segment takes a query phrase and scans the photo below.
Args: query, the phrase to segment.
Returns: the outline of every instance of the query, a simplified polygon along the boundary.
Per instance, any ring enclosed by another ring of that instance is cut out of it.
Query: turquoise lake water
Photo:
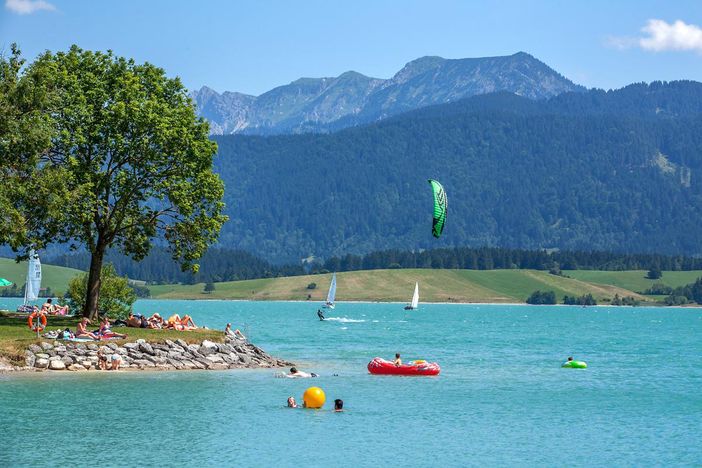
[[[523,465],[574,466],[690,465],[702,464],[702,309],[476,305],[422,305],[420,310],[406,313],[400,304],[340,304],[326,315],[335,319],[319,323],[314,303],[201,301],[138,301],[138,312],[189,313],[199,325],[222,329],[230,321],[271,354],[294,361],[302,370],[319,373],[319,378],[298,380],[274,378],[275,370],[174,372],[66,373],[0,376],[0,466],[71,465],[170,466],[416,466]],[[428,378],[370,376],[365,365],[374,356],[392,357],[398,351],[406,360],[423,358],[441,363],[441,376]],[[311,384],[324,388],[328,399],[323,411],[284,408],[288,395],[298,399]],[[588,362],[587,370],[560,369],[560,363],[569,355]],[[334,398],[344,399],[345,413],[329,411]],[[0,298],[0,307],[14,307],[18,302]]]

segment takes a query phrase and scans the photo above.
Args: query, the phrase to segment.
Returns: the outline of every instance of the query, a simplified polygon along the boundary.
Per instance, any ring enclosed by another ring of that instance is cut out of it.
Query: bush
[[[526,302],[529,304],[539,305],[556,304],[556,297],[555,292],[551,291],[547,291],[541,292],[539,289],[530,295]]]
[[[150,298],[151,296],[149,288],[145,286],[140,285],[132,283],[128,284],[132,289],[138,298]]]
[[[587,306],[592,305],[598,305],[595,299],[592,294],[588,294],[577,297],[575,296],[571,297],[566,295],[563,300],[563,304],[570,305],[583,305]],[[614,300],[621,300],[617,294]],[[618,303],[614,305],[619,305]]]
[[[137,295],[130,286],[127,278],[118,276],[112,263],[102,266],[101,281],[101,287],[98,302],[98,310],[99,314],[106,314],[112,318],[126,318],[133,304],[137,300]],[[70,280],[65,298],[72,310],[79,314],[84,307],[86,298],[88,274],[84,273],[77,276]]]
[[[213,282],[207,282],[204,287],[204,292],[209,294],[216,290],[215,285]]]
[[[316,283],[312,282],[307,285],[307,289],[312,290],[316,289],[317,286]]]
[[[658,282],[653,285],[642,293],[650,295],[669,295],[673,293],[673,288],[662,283]]]
[[[689,302],[687,298],[688,297],[672,294],[670,296],[666,297],[664,301],[666,305],[671,306],[684,305],[688,303]]]
[[[646,277],[649,279],[659,279],[662,277],[662,273],[661,269],[657,266],[653,266],[648,272]]]

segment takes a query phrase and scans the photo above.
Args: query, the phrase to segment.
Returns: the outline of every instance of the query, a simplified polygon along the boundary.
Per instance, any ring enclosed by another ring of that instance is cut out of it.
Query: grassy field
[[[44,341],[53,342],[54,340],[45,338],[37,339],[36,333],[29,329],[26,317],[21,317],[0,313],[0,356],[7,358],[16,365],[24,362],[24,352],[30,344]],[[164,330],[119,327],[113,330],[128,335],[126,340],[110,340],[118,345],[127,341],[134,341],[141,338],[145,339],[152,343],[157,342],[163,342],[167,339],[174,340],[180,338],[189,343],[201,343],[203,339],[222,342],[223,334],[221,330],[211,330],[201,329],[186,331]],[[69,328],[75,331],[79,318],[58,316],[49,316],[46,330],[52,330]],[[88,328],[92,330],[97,328],[96,324]]]
[[[646,278],[647,271],[642,270],[622,271],[605,271],[583,270],[563,272],[573,278],[592,283],[606,284],[615,286],[637,292],[642,292],[650,287],[655,283],[662,283],[668,286],[675,287],[681,286],[695,282],[700,277],[702,277],[702,271],[665,271],[660,279],[656,280],[651,280]]]
[[[616,294],[623,296],[634,296],[641,300],[647,299],[630,290],[606,284],[594,284],[580,279],[555,276],[543,271],[527,270],[491,270],[487,271],[465,270],[402,269],[398,270],[375,270],[337,273],[337,301],[390,301],[409,302],[415,281],[420,282],[420,302],[523,302],[535,290],[553,290],[560,299],[565,295],[581,295],[590,293],[600,301],[611,298]],[[160,299],[236,299],[259,300],[303,300],[324,301],[331,278],[330,274],[217,283],[215,291],[210,294],[203,293],[204,284],[149,286],[153,297]],[[306,289],[310,283],[316,283],[316,289]]]
[[[50,287],[54,294],[65,292],[70,279],[83,272],[74,269],[50,265],[42,265],[42,288]],[[5,278],[17,284],[20,289],[25,282],[27,271],[27,262],[16,263],[14,260],[6,258],[0,258],[0,278]]]

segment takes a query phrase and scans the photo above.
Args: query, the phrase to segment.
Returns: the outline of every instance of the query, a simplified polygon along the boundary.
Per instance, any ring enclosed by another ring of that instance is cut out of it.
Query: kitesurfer
[[[321,322],[325,320],[325,318],[321,309],[318,309],[317,314]]]

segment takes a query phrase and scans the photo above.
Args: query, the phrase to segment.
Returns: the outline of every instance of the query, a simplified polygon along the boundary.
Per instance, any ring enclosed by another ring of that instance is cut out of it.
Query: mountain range
[[[220,149],[214,165],[226,184],[225,200],[230,221],[222,229],[220,245],[254,253],[274,262],[294,262],[311,255],[326,258],[332,255],[360,254],[382,249],[422,249],[459,246],[484,246],[702,255],[702,83],[681,81],[668,83],[635,84],[615,91],[568,92],[548,99],[535,100],[505,92],[480,95],[445,104],[422,108],[370,124],[326,134],[264,136],[234,135],[214,137]],[[448,196],[450,213],[441,239],[431,237],[431,195],[428,178],[441,180]]]
[[[520,52],[510,56],[456,59],[446,59],[439,57],[423,57],[408,63],[390,79],[371,78],[353,71],[346,72],[337,77],[325,78],[301,78],[287,85],[278,87],[258,96],[232,92],[219,93],[205,86],[191,94],[199,114],[209,121],[212,134],[246,134],[267,135],[293,133],[326,132],[377,121],[397,114],[431,105],[451,102],[475,95],[504,91],[533,99],[544,99],[569,91],[584,91],[582,87],[575,84],[527,53]]]

